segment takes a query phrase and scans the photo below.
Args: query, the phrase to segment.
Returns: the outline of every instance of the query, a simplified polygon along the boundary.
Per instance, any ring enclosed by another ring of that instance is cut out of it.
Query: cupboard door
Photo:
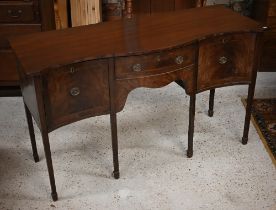
[[[173,11],[175,9],[174,4],[175,4],[175,0],[151,0],[151,13],[156,13],[160,12]]]

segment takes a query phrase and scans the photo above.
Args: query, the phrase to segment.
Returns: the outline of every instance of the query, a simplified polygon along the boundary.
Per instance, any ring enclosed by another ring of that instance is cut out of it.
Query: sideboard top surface
[[[30,34],[17,37],[10,38],[11,45],[17,56],[20,60],[23,70],[26,75],[32,75],[39,74],[42,70],[81,61],[118,56],[124,56],[150,52],[187,44],[207,36],[235,32],[246,32],[250,31],[255,32],[261,31],[261,25],[257,22],[233,12],[229,9],[219,6],[208,6],[210,7],[197,8],[191,9],[152,15],[139,15],[132,18],[109,22],[104,22],[99,24],[79,27],[61,30]]]

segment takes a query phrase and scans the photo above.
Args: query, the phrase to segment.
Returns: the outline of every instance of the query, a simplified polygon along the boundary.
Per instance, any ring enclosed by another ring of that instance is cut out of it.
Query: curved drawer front
[[[50,129],[54,129],[61,126],[87,117],[100,115],[109,113],[109,96],[108,73],[108,64],[106,60],[98,60],[96,61],[90,61],[74,64],[57,69],[52,70],[46,74],[47,96],[47,103],[46,108],[48,119],[47,119]]]
[[[138,77],[153,75],[183,69],[188,66],[194,64],[195,58],[195,46],[191,45],[183,47],[169,50],[165,50],[161,52],[152,53],[145,55],[141,55],[124,57],[120,57],[116,58],[115,63],[115,74],[117,79],[137,78]]]
[[[239,34],[224,35],[220,37],[216,37],[204,40],[200,42],[199,59],[198,86],[198,91],[206,90],[212,88],[221,86],[225,86],[238,83],[249,83],[251,79],[254,57],[254,52],[256,35],[247,33]]]
[[[1,2],[0,0],[0,22],[3,23],[29,23],[37,21],[39,16],[38,7],[35,2],[31,1],[5,1]]]

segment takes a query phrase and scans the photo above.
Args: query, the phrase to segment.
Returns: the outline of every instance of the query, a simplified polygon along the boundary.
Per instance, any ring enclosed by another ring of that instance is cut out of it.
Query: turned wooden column
[[[124,14],[125,12],[124,16],[128,18],[131,18],[133,14],[133,0],[124,0],[125,2],[125,9]]]

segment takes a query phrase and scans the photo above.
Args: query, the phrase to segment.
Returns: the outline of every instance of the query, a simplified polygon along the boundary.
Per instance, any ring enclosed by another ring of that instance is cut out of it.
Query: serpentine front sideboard
[[[184,88],[190,99],[188,142],[187,157],[193,157],[193,140],[196,93],[224,86],[240,84],[249,84],[249,91],[242,144],[247,143],[252,102],[255,86],[257,68],[259,64],[259,48],[261,44],[260,39],[263,29],[259,23],[235,13],[221,6],[212,6],[147,16],[134,16],[133,18],[57,31],[53,31],[14,37],[10,41],[18,60],[18,69],[32,144],[36,145],[32,121],[33,117],[41,131],[50,180],[53,201],[58,199],[55,183],[48,133],[60,127],[88,117],[110,114],[114,170],[113,174],[115,178],[119,178],[119,172],[116,113],[122,110],[130,91],[138,87],[158,88],[175,81]],[[34,150],[34,158],[38,162],[38,153]]]

